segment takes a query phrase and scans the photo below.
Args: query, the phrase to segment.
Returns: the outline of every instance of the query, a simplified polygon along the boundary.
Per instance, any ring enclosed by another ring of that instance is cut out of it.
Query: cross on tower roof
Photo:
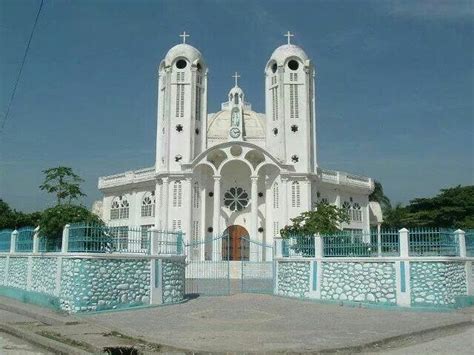
[[[235,87],[239,86],[238,85],[238,78],[240,78],[240,74],[239,76],[237,72],[234,72],[236,73],[232,76],[235,80]]]
[[[283,36],[287,37],[288,41],[288,44],[291,44],[291,37],[292,37],[295,35],[293,34],[289,31],[287,31],[287,33]]]
[[[186,42],[186,37],[187,37],[191,36],[188,34],[187,35],[185,31],[180,35],[178,36],[182,37],[183,41],[183,44],[187,43]]]

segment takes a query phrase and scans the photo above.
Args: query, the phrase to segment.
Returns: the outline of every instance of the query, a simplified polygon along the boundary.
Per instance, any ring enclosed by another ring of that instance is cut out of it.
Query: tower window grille
[[[172,220],[172,230],[175,231],[181,231],[182,229],[182,221],[179,219],[176,219]]]
[[[297,118],[299,117],[298,98],[298,85],[294,84],[289,85],[290,93],[290,118]]]
[[[195,116],[196,120],[200,121],[201,117],[201,88],[197,86],[196,89],[196,101],[195,106],[196,104],[196,109]]]
[[[279,223],[278,221],[274,221],[273,224],[273,233],[274,237],[278,237],[279,233]]]
[[[279,207],[279,186],[277,182],[276,181],[273,187],[273,207],[274,209],[278,209]]]
[[[299,182],[296,181],[292,183],[292,190],[291,188],[292,196],[292,207],[300,207],[301,205],[300,189],[300,185]]]
[[[279,120],[278,119],[278,87],[274,87],[271,89],[272,95],[272,115],[273,121]]]
[[[199,208],[200,204],[200,198],[199,183],[197,182],[195,182],[193,188],[193,207],[195,208]]]
[[[181,207],[182,205],[182,185],[181,181],[175,181],[173,185],[173,207]]]

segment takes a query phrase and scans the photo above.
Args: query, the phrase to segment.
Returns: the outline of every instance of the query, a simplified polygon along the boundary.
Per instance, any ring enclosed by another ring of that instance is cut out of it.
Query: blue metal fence
[[[371,229],[371,245],[377,245],[378,254],[380,253],[381,256],[400,256],[399,235],[399,231],[396,229],[383,229],[379,231],[376,229]]]
[[[4,229],[0,231],[0,252],[8,252],[10,251],[11,239],[11,233],[14,232],[10,229]]]
[[[25,227],[18,229],[18,233],[16,241],[15,250],[17,252],[32,252],[33,250],[33,237],[35,233],[35,228],[33,227]]]
[[[144,230],[140,227],[120,226],[108,226],[85,223],[79,223],[75,224],[70,224],[69,231],[68,252],[99,253],[111,253],[115,252],[124,253],[150,254],[150,243],[148,230]]]
[[[306,235],[291,235],[286,238],[282,240],[282,255],[285,257],[293,257],[297,256],[302,257],[315,257],[315,247],[314,236],[312,235],[304,236]]]
[[[469,229],[465,231],[465,236],[466,252],[466,256],[470,257],[474,257],[474,229]]]
[[[41,252],[61,252],[62,242],[62,238],[51,238],[44,236],[40,236],[38,246],[38,251]]]
[[[369,257],[378,255],[377,240],[372,240],[370,233],[359,233],[351,231],[342,231],[332,235],[326,235],[322,236],[323,250],[323,257]]]
[[[411,228],[409,231],[409,256],[459,256],[459,240],[453,229],[446,229],[434,227],[432,228]]]

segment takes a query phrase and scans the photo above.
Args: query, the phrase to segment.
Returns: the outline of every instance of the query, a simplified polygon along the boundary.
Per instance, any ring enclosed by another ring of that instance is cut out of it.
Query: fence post
[[[19,232],[15,229],[11,234],[10,252],[11,253],[15,253],[16,249],[16,243],[18,236]]]
[[[274,258],[281,258],[282,256],[282,238],[280,237],[275,237],[274,240],[275,245],[274,250]]]
[[[315,241],[314,240],[315,252],[315,257],[323,258],[324,257],[323,246],[323,239],[318,232],[314,237]]]
[[[400,257],[408,257],[409,255],[409,233],[408,229],[404,228],[403,228],[399,230],[399,234],[400,252]]]
[[[40,228],[41,227],[37,226],[34,231],[35,232],[33,236],[33,248],[32,252],[34,253],[38,253],[39,251],[39,232]]]
[[[459,229],[454,232],[455,236],[456,235],[459,245],[459,256],[462,257],[466,257],[466,250],[465,233],[463,230]]]
[[[64,227],[62,237],[62,245],[61,252],[63,253],[67,253],[68,251],[69,237],[69,233],[70,225],[68,224],[67,223]]]
[[[156,227],[151,227],[148,231],[149,234],[150,232],[149,240],[150,238],[150,254],[153,255],[157,255],[158,253],[158,228]]]
[[[381,257],[382,255],[382,246],[381,229],[381,225],[379,222],[377,225],[377,251],[378,257]]]

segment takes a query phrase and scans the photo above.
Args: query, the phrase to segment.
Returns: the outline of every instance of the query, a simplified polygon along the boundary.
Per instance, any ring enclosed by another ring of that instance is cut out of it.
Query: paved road
[[[8,354],[25,355],[42,354],[40,355],[47,354],[53,354],[33,345],[28,343],[21,339],[6,333],[0,332],[0,354]]]
[[[200,297],[183,304],[130,311],[98,314],[82,317],[84,319],[133,336],[142,337],[150,341],[171,346],[199,351],[317,351],[361,345],[387,338],[431,328],[471,320],[471,314],[458,312],[433,313],[425,312],[403,311],[399,309],[388,310],[345,307],[257,294],[239,294],[225,297]]]
[[[384,350],[383,353],[387,355],[432,354],[444,355],[461,354],[472,354],[474,351],[474,328],[471,327],[457,334],[435,338],[430,341],[403,347],[392,350]]]

